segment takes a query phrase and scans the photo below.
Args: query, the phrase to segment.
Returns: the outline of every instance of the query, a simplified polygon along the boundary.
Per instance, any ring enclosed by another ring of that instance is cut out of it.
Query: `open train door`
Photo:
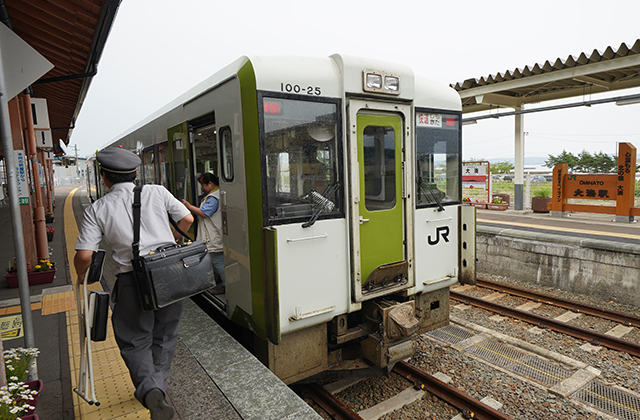
[[[349,104],[349,120],[350,190],[352,197],[351,214],[351,239],[353,260],[353,297],[356,303],[382,295],[412,287],[414,280],[410,268],[412,264],[412,244],[408,243],[407,231],[411,231],[410,198],[406,191],[408,179],[412,179],[412,165],[408,165],[410,150],[410,128],[411,115],[409,106],[357,100],[351,100]]]

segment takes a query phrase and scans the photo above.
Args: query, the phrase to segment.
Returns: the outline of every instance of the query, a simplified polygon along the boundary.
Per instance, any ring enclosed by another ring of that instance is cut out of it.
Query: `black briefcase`
[[[173,244],[160,247],[146,255],[139,255],[141,196],[142,185],[134,187],[133,217],[134,239],[132,246],[132,265],[142,309],[146,311],[150,311],[159,309],[186,298],[202,292],[215,286],[215,281],[211,258],[208,252],[204,241],[191,242],[187,245]],[[183,236],[188,238],[169,217],[168,220]]]
[[[215,286],[214,274],[211,260],[204,241],[196,241],[188,245],[173,245],[163,248],[159,248],[152,253],[139,257],[137,266],[134,258],[134,270],[139,288],[141,303],[144,310],[155,310],[202,292]]]
[[[109,303],[109,293],[101,291],[91,291],[89,297],[89,312],[92,314],[90,339],[97,342],[106,340]]]

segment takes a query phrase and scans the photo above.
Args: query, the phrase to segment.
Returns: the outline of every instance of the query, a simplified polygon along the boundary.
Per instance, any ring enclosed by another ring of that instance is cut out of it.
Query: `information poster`
[[[30,205],[30,195],[29,186],[26,163],[24,150],[14,150],[14,154],[16,166],[17,177],[19,205]]]

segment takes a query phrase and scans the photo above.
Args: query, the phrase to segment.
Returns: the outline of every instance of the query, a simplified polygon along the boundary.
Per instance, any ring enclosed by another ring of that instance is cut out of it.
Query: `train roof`
[[[282,83],[299,83],[303,86],[310,84],[323,85],[322,96],[343,98],[350,95],[363,95],[362,80],[363,70],[373,70],[395,75],[400,78],[401,92],[393,97],[403,101],[412,101],[416,107],[447,109],[454,111],[462,111],[461,101],[457,92],[449,86],[415,75],[412,69],[403,65],[378,60],[345,55],[335,54],[329,57],[267,56],[243,56],[215,73],[118,136],[109,143],[110,144],[132,133],[170,111],[177,108],[212,89],[231,78],[235,77],[240,69],[248,63],[252,65],[256,79],[257,90],[280,91]],[[378,95],[381,99],[385,95]]]

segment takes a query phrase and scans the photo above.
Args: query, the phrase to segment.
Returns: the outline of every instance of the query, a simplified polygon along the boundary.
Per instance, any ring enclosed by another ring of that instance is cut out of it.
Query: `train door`
[[[352,237],[354,273],[354,296],[356,301],[366,300],[380,295],[410,287],[410,249],[407,245],[407,218],[408,198],[405,193],[408,165],[404,164],[407,157],[405,136],[409,131],[407,122],[410,118],[409,107],[358,101],[351,101],[349,113],[352,122],[351,139],[351,193],[355,196],[352,208]]]
[[[169,153],[171,164],[171,174],[169,186],[169,190],[173,193],[176,198],[191,201],[191,182],[189,162],[189,144],[188,127],[187,123],[182,123],[167,130],[168,137]]]
[[[142,174],[143,184],[155,184],[155,158],[154,147],[153,145],[144,149],[142,155],[142,160],[143,166]]]
[[[217,176],[219,176],[218,169],[218,157],[216,136],[217,132],[215,124],[212,124],[201,127],[194,127],[191,134],[194,147],[195,174],[212,173]]]
[[[170,187],[169,186],[169,169],[168,171],[169,163],[168,142],[164,142],[156,145],[157,149],[156,154],[156,184],[162,185],[166,188]]]

